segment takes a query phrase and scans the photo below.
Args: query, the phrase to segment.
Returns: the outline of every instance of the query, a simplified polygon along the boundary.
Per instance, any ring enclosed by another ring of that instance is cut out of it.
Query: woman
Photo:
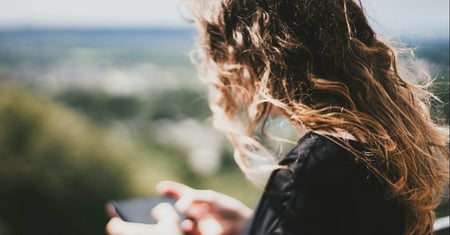
[[[200,28],[199,68],[210,88],[210,104],[216,127],[225,132],[235,148],[235,160],[250,179],[264,168],[252,165],[257,156],[269,155],[269,151],[260,144],[255,136],[264,126],[265,120],[272,115],[282,115],[296,127],[302,136],[292,151],[276,164],[257,208],[254,212],[236,200],[215,192],[197,190],[172,182],[164,182],[159,185],[160,192],[180,198],[176,207],[193,219],[179,223],[172,208],[162,205],[154,210],[155,216],[162,219],[157,225],[139,225],[126,223],[115,217],[106,227],[110,234],[173,234],[353,234],[431,234],[434,217],[433,209],[438,205],[443,192],[442,187],[448,185],[448,164],[447,134],[430,119],[428,107],[430,94],[409,82],[399,75],[393,50],[377,38],[367,21],[360,5],[351,0],[234,0],[202,1],[196,0],[191,3],[194,17]]]

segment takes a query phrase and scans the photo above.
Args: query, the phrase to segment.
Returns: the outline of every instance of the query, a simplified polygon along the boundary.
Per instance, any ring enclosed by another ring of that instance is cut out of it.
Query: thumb
[[[173,206],[167,203],[161,203],[155,207],[151,212],[152,217],[154,217],[158,222],[158,224],[167,224],[172,226],[181,224],[180,223],[180,218],[178,214]]]
[[[108,223],[106,227],[106,231],[108,235],[127,235],[148,234],[152,234],[154,230],[153,225],[149,225],[137,223],[124,222],[123,220],[117,217],[113,217]]]

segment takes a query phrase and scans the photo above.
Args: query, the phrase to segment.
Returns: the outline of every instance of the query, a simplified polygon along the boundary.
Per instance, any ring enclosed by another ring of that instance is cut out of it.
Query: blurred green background
[[[154,185],[162,179],[176,180],[198,188],[209,188],[224,192],[241,199],[253,207],[256,202],[259,189],[250,184],[234,164],[230,149],[223,136],[212,128],[204,85],[199,82],[188,55],[193,43],[193,31],[188,29],[176,30],[58,30],[7,30],[0,32],[0,234],[104,234],[104,227],[108,219],[103,206],[108,200],[151,195],[155,194]]]
[[[104,227],[108,219],[104,210],[104,204],[110,200],[155,194],[154,187],[157,182],[164,179],[176,180],[197,188],[207,188],[226,193],[243,201],[250,206],[256,206],[260,190],[247,181],[234,163],[229,145],[223,136],[211,127],[205,87],[197,80],[195,69],[189,60],[189,51],[193,45],[194,33],[191,29],[85,29],[2,29],[0,33],[0,235],[17,234],[104,234]],[[443,102],[434,102],[433,114],[443,122],[448,123],[449,52],[448,39],[410,40],[410,46],[419,48],[414,52],[435,79],[432,90]],[[443,205],[438,212],[439,216],[448,215],[448,205]]]

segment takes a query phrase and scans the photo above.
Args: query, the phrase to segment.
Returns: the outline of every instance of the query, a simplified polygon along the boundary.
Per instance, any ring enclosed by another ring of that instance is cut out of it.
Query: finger
[[[156,188],[159,193],[165,195],[171,196],[177,199],[185,195],[194,191],[195,190],[183,184],[172,181],[162,181],[157,184]]]
[[[143,224],[126,222],[121,219],[117,217],[113,217],[108,223],[106,227],[106,231],[108,235],[137,235],[152,234],[152,233],[154,229],[152,225],[147,225]]]
[[[175,206],[178,210],[186,215],[186,216],[197,220],[208,214],[219,214],[224,217],[232,218],[237,216],[240,217],[248,218],[252,216],[253,212],[252,210],[239,201],[233,198],[219,193],[212,190],[194,190],[193,192],[182,197],[176,202]]]
[[[189,193],[187,193],[181,197],[179,199],[176,203],[175,206],[178,210],[184,213],[186,213],[187,210],[194,205],[198,205],[202,204],[207,206],[210,207],[216,204],[217,204],[218,198],[217,194],[215,191],[209,190],[194,190]]]
[[[162,203],[158,205],[151,211],[152,218],[153,216],[158,222],[158,224],[165,224],[174,225],[178,226],[180,223],[180,218],[174,207],[167,203]]]
[[[184,210],[182,212],[186,217],[192,219],[196,221],[200,220],[207,216],[211,214],[211,208],[208,204],[202,203],[194,203],[192,204]]]
[[[107,215],[110,217],[117,217],[118,215],[113,204],[111,203],[107,203],[105,206],[105,210]]]
[[[199,233],[196,231],[196,225],[194,221],[187,219],[181,222],[180,226],[182,230],[185,234],[190,234],[194,235]]]
[[[225,231],[221,224],[214,218],[213,217],[209,217],[204,219],[198,223],[198,229],[200,232],[200,234],[217,235],[224,234]]]

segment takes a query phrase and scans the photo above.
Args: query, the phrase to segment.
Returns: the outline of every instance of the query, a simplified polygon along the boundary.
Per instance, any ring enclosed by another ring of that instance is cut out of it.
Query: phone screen
[[[157,221],[151,216],[151,212],[154,207],[163,202],[168,203],[174,205],[176,201],[174,198],[166,196],[158,196],[154,197],[136,198],[109,202],[108,205],[108,213],[111,215],[116,215],[125,221],[149,224],[155,224]],[[181,220],[185,217],[179,213]],[[112,208],[114,211],[110,212]]]

